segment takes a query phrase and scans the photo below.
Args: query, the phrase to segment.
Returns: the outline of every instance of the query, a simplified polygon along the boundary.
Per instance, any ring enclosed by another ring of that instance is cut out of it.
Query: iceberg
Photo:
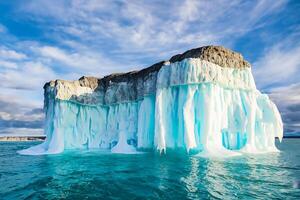
[[[283,134],[283,126],[280,114],[275,104],[264,94],[257,90],[249,63],[243,59],[242,55],[220,46],[204,46],[174,56],[167,61],[160,62],[142,70],[119,74],[112,74],[102,78],[88,77],[83,77],[75,81],[54,80],[45,84],[44,89],[45,130],[46,140],[39,145],[19,151],[20,154],[36,155],[61,153],[66,149],[107,149],[114,153],[136,153],[141,151],[152,150],[164,153],[171,149],[183,149],[189,152],[196,152],[200,156],[228,156],[241,155],[247,153],[262,153],[278,151],[275,145],[275,136],[282,140]]]

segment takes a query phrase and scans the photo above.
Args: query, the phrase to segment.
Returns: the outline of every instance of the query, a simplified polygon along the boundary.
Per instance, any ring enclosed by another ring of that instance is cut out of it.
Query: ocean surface
[[[62,154],[56,155],[30,156],[19,155],[15,152],[38,143],[36,142],[0,142],[0,199],[248,199],[300,199],[300,139],[284,139],[282,143],[277,145],[281,151],[280,153],[267,154],[221,159],[208,159],[187,155],[183,152],[168,152],[165,156],[157,153],[149,153],[129,155],[113,154],[102,151],[68,151]]]

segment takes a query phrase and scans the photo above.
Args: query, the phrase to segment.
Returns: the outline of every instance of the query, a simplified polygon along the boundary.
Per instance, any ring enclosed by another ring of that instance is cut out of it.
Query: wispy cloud
[[[12,62],[4,60],[0,60],[0,66],[3,68],[17,69],[17,64],[14,62]]]
[[[26,58],[26,55],[22,53],[20,53],[10,49],[8,49],[2,46],[1,48],[0,46],[0,58],[10,60],[22,60]]]
[[[82,49],[78,47],[70,52],[65,50],[58,47],[50,46],[42,46],[33,48],[35,53],[42,59],[46,59],[49,64],[56,64],[64,67],[66,72],[70,71],[75,72],[73,71],[80,73],[84,72],[85,75],[89,75],[100,76],[106,75],[107,72],[119,71],[119,69],[123,64],[114,61],[101,55],[101,53],[95,51],[91,51],[91,49]]]
[[[30,62],[14,63],[11,65],[15,65],[16,68],[12,68],[6,69],[0,71],[0,77],[1,87],[3,87],[15,89],[34,89],[41,88],[42,85],[46,82],[56,78],[57,77],[54,71],[50,68],[46,66],[39,62],[34,62],[28,61]]]
[[[298,33],[291,36],[287,37],[287,39],[280,41],[276,44],[266,49],[264,53],[253,65],[254,73],[258,87],[264,89],[269,87],[275,84],[282,84],[286,85],[294,82],[298,82],[300,77],[300,42],[296,39],[299,37],[300,33]]]
[[[51,24],[50,31],[55,34],[71,36],[93,46],[101,47],[124,53],[134,52],[138,55],[142,51],[152,56],[158,52],[173,52],[175,48],[180,50],[201,45],[218,43],[230,45],[232,43],[228,39],[236,38],[258,27],[262,24],[262,19],[277,12],[285,6],[286,2],[281,0],[275,2],[271,1],[251,1],[242,3],[238,1],[217,1],[213,2],[188,0],[184,1],[174,1],[170,3],[158,1],[147,3],[140,1],[67,1],[63,3],[52,4],[47,1],[38,1],[26,2],[21,8],[27,15],[30,19],[40,21],[43,19],[54,19]],[[45,7],[49,9],[40,9]]]

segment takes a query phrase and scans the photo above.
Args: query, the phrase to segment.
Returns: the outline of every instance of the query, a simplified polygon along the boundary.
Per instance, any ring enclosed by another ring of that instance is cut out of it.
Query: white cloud
[[[135,52],[138,56],[141,51],[153,55],[161,55],[157,52],[170,52],[175,49],[182,50],[186,50],[186,48],[210,44],[232,44],[228,39],[232,40],[260,26],[262,18],[272,15],[285,7],[286,1],[280,0],[275,2],[270,0],[262,1],[253,1],[243,2],[226,0],[212,2],[191,0],[164,2],[157,1],[147,3],[139,1],[100,1],[92,0],[88,1],[74,0],[62,3],[52,4],[47,1],[30,1],[25,3],[22,9],[29,15],[33,15],[38,21],[48,17],[55,20],[51,27],[55,34],[61,35],[66,34],[77,38],[92,46],[96,46],[100,51],[109,48],[125,53]],[[40,9],[45,7],[49,9]]]
[[[0,110],[0,119],[9,120],[13,119],[12,118],[12,115],[11,114],[6,112],[1,112]]]
[[[10,94],[6,94],[3,89],[0,95],[0,134],[9,134],[13,133],[12,131],[23,130],[24,128],[35,129],[41,129],[43,125],[44,115],[42,111],[40,103],[36,104],[31,101],[30,97],[18,93]],[[20,135],[24,134],[24,132],[19,132]]]
[[[39,136],[44,135],[44,130],[42,129],[25,128],[24,128],[3,128],[5,129],[0,129],[0,135],[3,135],[8,136],[6,135],[15,136]]]
[[[255,79],[259,88],[264,88],[272,84],[285,84],[297,81],[299,81],[300,75],[300,45],[295,44],[292,39],[293,37],[288,38],[288,40],[284,40],[265,50],[265,54],[256,61],[253,65]]]
[[[4,120],[9,121],[9,120],[24,121],[29,121],[27,122],[34,121],[38,121],[36,120],[42,121],[44,119],[44,115],[43,113],[39,113],[27,115],[26,113],[6,112],[0,111],[0,120]]]
[[[13,60],[21,60],[26,59],[27,56],[24,54],[19,52],[13,51],[15,50],[8,49],[2,46],[1,48],[0,46],[0,58],[4,59]]]
[[[101,62],[97,56],[92,54],[90,54],[86,55],[86,54],[82,52],[80,53],[68,53],[65,51],[57,47],[45,46],[38,48],[38,50],[41,54],[43,57],[54,59],[54,60],[59,61],[68,66],[70,66],[75,68],[79,68],[83,70],[89,70],[87,69],[98,67]]]
[[[284,123],[285,121],[284,125],[285,129],[289,132],[296,132],[300,133],[300,83],[296,83],[287,86],[274,88],[272,89],[271,90],[269,95],[271,99],[275,102],[279,109],[281,113]]]
[[[14,62],[2,60],[0,60],[0,67],[4,68],[17,69],[17,64]]]
[[[95,50],[82,47],[78,46],[70,52],[57,47],[51,46],[42,46],[33,48],[35,53],[42,59],[48,59],[50,64],[54,64],[58,62],[58,64],[71,72],[75,72],[87,75],[101,76],[106,75],[113,72],[119,72],[124,65],[124,63],[119,63],[105,57]]]
[[[271,97],[277,104],[283,106],[281,107],[286,107],[292,105],[300,104],[300,83],[297,83],[286,86],[280,87],[276,87],[272,89],[271,88],[270,95]]]
[[[39,62],[34,62],[31,61],[27,62],[17,63],[15,64],[19,66],[17,69],[8,69],[0,71],[0,77],[1,87],[23,89],[39,89],[46,82],[57,77],[56,73],[50,68],[46,66]]]

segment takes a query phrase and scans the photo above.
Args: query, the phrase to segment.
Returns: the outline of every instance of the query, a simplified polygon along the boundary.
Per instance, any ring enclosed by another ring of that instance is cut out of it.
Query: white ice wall
[[[282,124],[280,115],[274,103],[265,95],[260,93],[256,88],[250,68],[241,69],[221,67],[212,63],[198,59],[186,59],[182,61],[165,65],[158,71],[156,86],[156,93],[146,96],[139,100],[108,105],[97,104],[93,105],[86,105],[73,102],[59,96],[66,97],[61,91],[57,92],[55,97],[50,95],[46,103],[46,124],[45,131],[47,138],[45,142],[40,145],[19,152],[23,154],[37,154],[60,153],[65,149],[84,148],[104,148],[116,153],[130,153],[145,149],[155,149],[165,152],[170,148],[182,148],[188,151],[195,149],[203,156],[214,156],[237,155],[244,153],[253,153],[268,152],[277,150],[274,144],[275,137],[282,138]],[[78,91],[71,91],[77,89],[68,87],[68,93],[73,95],[82,94],[83,88],[78,86]]]

